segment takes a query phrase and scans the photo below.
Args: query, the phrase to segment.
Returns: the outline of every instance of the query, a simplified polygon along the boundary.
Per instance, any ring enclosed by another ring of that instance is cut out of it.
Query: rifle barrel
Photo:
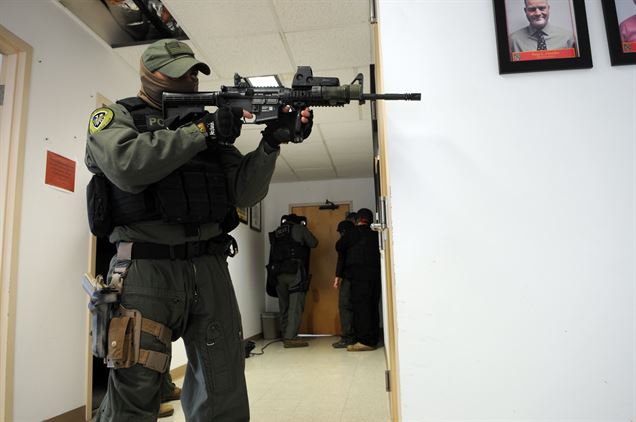
[[[417,101],[421,101],[421,93],[404,93],[402,94],[361,94],[361,100],[398,100]]]

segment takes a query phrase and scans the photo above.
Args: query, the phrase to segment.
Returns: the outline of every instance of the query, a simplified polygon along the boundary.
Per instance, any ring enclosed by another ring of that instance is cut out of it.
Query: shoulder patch
[[[106,128],[110,124],[113,119],[114,115],[113,111],[110,108],[104,107],[96,109],[90,116],[89,129],[89,133],[93,134],[101,130]]]

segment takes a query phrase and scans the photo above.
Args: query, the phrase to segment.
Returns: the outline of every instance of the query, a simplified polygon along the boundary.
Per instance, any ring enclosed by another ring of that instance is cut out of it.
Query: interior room
[[[91,356],[88,299],[80,284],[84,272],[103,272],[113,244],[90,235],[87,219],[86,188],[92,175],[84,164],[88,121],[95,108],[138,94],[140,56],[151,41],[168,37],[184,41],[213,72],[200,76],[199,90],[208,92],[235,85],[235,72],[244,77],[275,75],[283,88],[292,86],[298,66],[311,66],[314,76],[337,77],[341,86],[363,80],[363,93],[421,93],[420,101],[354,101],[339,107],[315,107],[313,132],[305,142],[283,145],[266,197],[255,206],[240,210],[242,220],[232,232],[240,252],[227,262],[242,319],[242,335],[256,343],[245,363],[252,421],[406,421],[633,421],[636,417],[636,66],[631,41],[618,41],[619,23],[636,14],[632,1],[550,0],[544,9],[521,0],[453,2],[394,0],[213,0],[128,0],[119,3],[165,7],[172,19],[142,27],[107,0],[0,0],[0,154],[2,245],[0,268],[0,421],[89,420],[104,393],[102,363]],[[332,271],[337,222],[347,211],[373,209],[382,262],[381,341],[377,350],[357,354],[331,347],[339,332]],[[311,263],[314,276],[301,329],[310,347],[289,350],[266,333],[266,316],[278,312],[278,300],[266,294],[266,271],[270,250],[268,234],[291,212],[313,213],[308,226],[325,238]],[[553,25],[570,26],[577,43],[561,50],[547,45],[553,56],[509,52],[507,36],[551,8]],[[245,123],[235,146],[245,155],[259,146],[263,125]],[[188,362],[182,339],[173,342],[170,372],[181,387]],[[176,410],[166,421],[186,420],[180,402],[170,402]]]

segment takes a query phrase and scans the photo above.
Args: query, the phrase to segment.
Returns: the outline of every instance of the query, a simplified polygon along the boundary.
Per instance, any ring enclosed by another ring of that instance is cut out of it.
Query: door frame
[[[0,53],[4,56],[0,72],[0,83],[6,84],[4,104],[1,108],[3,126],[1,135],[4,147],[0,149],[2,156],[2,162],[8,165],[3,166],[0,186],[3,205],[0,238],[2,243],[0,259],[0,420],[13,420],[14,357],[15,345],[17,275],[19,252],[19,231],[22,208],[22,194],[26,129],[33,49],[30,45],[0,25]]]
[[[376,210],[383,215],[386,226],[380,233],[383,248],[384,270],[383,278],[385,285],[386,314],[385,339],[385,354],[387,370],[387,387],[389,395],[389,403],[392,422],[397,422],[401,420],[401,399],[400,394],[397,331],[397,324],[395,312],[395,295],[394,290],[395,286],[393,261],[391,216],[389,174],[387,151],[386,122],[384,118],[384,101],[378,101],[371,106],[375,108],[375,118],[377,122],[378,154],[374,159],[379,166],[379,187],[381,199],[379,206],[383,206],[383,210]],[[377,8],[377,0],[371,0],[372,13],[371,22],[373,49],[375,60],[375,86],[377,91],[383,93],[382,64],[380,36],[380,24],[376,14]]]
[[[91,314],[87,307],[85,312],[86,334],[86,354],[85,377],[85,421],[91,420],[93,416],[92,412],[93,384],[93,364],[92,343],[91,320]],[[87,272],[95,276],[96,268],[97,239],[94,235],[89,233],[88,240],[88,251]],[[96,108],[103,107],[113,102],[99,92],[95,94]]]
[[[323,202],[311,202],[309,203],[297,203],[289,204],[288,208],[288,212],[290,213],[292,212],[292,208],[297,207],[305,207],[322,206],[326,204]],[[334,202],[334,204],[339,205],[348,205],[351,212],[352,210],[353,212],[353,201],[342,200],[344,201],[340,201]]]

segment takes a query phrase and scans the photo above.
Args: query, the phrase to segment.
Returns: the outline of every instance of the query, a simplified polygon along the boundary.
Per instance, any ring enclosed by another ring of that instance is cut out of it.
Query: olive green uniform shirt
[[[91,172],[97,174],[102,173],[121,190],[137,194],[150,185],[159,181],[189,161],[196,155],[207,148],[205,135],[200,132],[195,124],[187,124],[175,130],[163,129],[139,133],[130,114],[124,106],[117,104],[112,104],[107,107],[113,111],[113,120],[103,129],[88,135],[86,149],[85,163]],[[230,204],[241,207],[248,207],[255,204],[266,196],[274,169],[279,149],[273,149],[262,140],[255,150],[244,156],[233,146],[219,146],[220,162],[226,177],[227,193]],[[115,227],[109,238],[110,242],[127,241],[148,242],[166,244],[180,244],[187,241],[206,240],[222,233],[218,223],[209,223],[201,224],[199,232],[196,236],[185,237],[183,225],[156,221],[148,221]]]

